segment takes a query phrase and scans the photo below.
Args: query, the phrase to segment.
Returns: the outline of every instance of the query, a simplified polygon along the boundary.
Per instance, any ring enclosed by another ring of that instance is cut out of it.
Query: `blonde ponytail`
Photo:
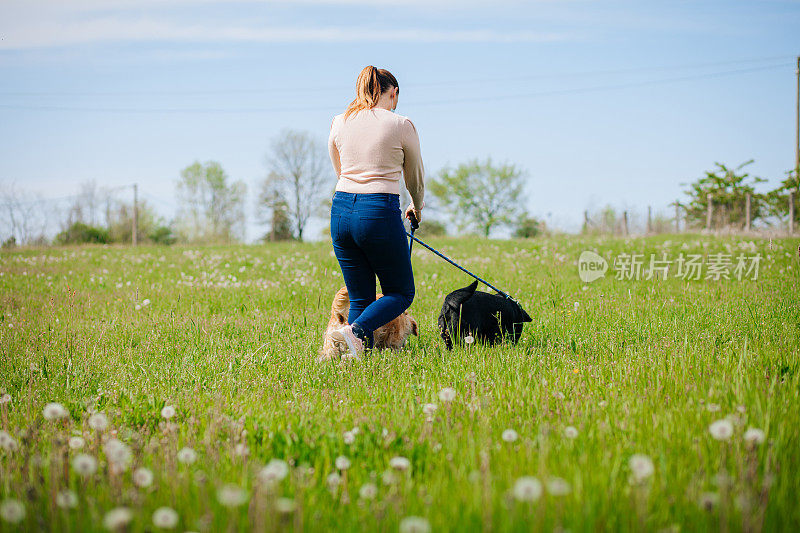
[[[363,109],[370,109],[376,106],[382,93],[388,90],[392,87],[398,87],[397,80],[388,70],[382,69],[370,65],[363,68],[357,79],[356,88],[356,97],[349,105],[344,114],[344,119],[347,119],[349,115]]]

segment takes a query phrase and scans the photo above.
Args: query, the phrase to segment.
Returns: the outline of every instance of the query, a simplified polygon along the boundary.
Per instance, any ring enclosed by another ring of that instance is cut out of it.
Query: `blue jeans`
[[[354,333],[366,341],[366,346],[372,347],[373,332],[403,313],[412,303],[415,291],[409,248],[399,204],[399,195],[387,193],[356,194],[337,191],[333,195],[330,227],[334,251],[340,266],[350,298],[348,322],[353,328]],[[376,275],[380,283],[384,297],[376,300]]]

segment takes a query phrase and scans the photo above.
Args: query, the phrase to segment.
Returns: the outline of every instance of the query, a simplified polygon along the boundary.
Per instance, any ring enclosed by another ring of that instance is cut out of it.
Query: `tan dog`
[[[373,349],[390,349],[396,352],[402,348],[408,336],[413,335],[418,335],[418,325],[416,320],[406,311],[388,323],[373,332]],[[350,301],[346,286],[340,289],[334,297],[331,308],[331,314],[324,338],[323,345],[319,352],[319,360],[329,360],[336,357],[347,351],[347,347],[333,340],[330,335],[331,331],[347,324],[347,317],[349,313]],[[383,297],[379,293],[376,298]]]

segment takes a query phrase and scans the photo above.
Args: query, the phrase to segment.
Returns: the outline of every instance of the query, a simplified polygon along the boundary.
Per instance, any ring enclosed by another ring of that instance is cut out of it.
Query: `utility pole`
[[[795,158],[794,176],[796,180],[800,178],[800,56],[797,57],[796,80],[796,135]],[[794,199],[795,193],[798,189],[789,190],[788,200],[789,204],[789,212],[788,231],[790,235],[794,233]]]
[[[137,246],[138,244],[138,184],[133,184],[134,197],[133,206],[132,229],[132,242],[133,246]]]
[[[745,231],[749,232],[751,228],[751,194],[749,191],[746,195],[746,201],[745,212],[746,216],[745,221]]]
[[[797,62],[796,77],[797,81],[796,92],[796,147],[795,170],[795,179],[800,181],[800,56],[797,56]],[[792,193],[799,191],[796,187],[795,190],[789,193],[789,218],[789,230],[790,234],[793,233],[794,227],[794,194]]]

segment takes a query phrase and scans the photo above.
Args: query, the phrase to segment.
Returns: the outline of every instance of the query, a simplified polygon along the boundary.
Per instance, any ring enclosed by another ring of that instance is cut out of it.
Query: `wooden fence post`
[[[651,206],[648,206],[647,217],[647,232],[648,234],[652,233],[653,230],[652,225],[652,210]]]
[[[713,207],[712,196],[709,192],[707,195],[707,208],[706,227],[707,231],[711,229],[713,212]]]
[[[678,233],[680,232],[680,214],[679,212],[680,206],[677,200],[675,203],[675,232]]]
[[[745,216],[746,214],[745,226],[745,230],[749,232],[751,228],[751,193],[748,192],[746,195]]]
[[[794,200],[794,191],[789,191],[788,199],[789,203],[789,222],[788,227],[789,233],[791,236],[794,232],[794,215],[795,211]]]
[[[627,210],[626,212],[625,210],[623,213],[623,224],[624,222],[623,229],[624,235],[627,236],[629,235],[628,214]]]

